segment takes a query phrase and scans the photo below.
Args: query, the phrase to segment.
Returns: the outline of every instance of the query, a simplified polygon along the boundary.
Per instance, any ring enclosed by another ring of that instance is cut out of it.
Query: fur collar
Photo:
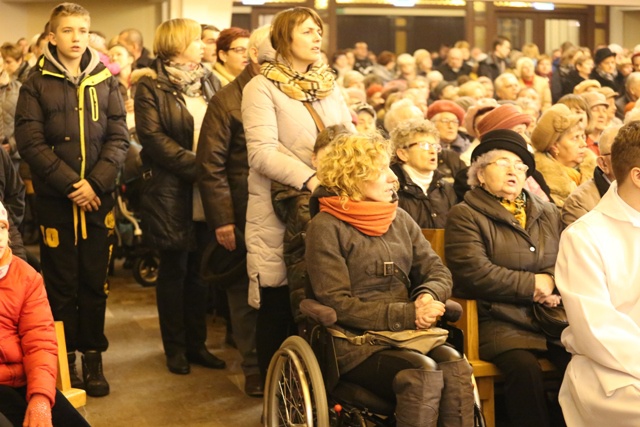
[[[132,72],[131,77],[131,83],[132,85],[138,82],[141,78],[146,76],[152,79],[153,80],[157,80],[158,76],[158,75],[157,71],[156,71],[151,68],[140,68],[142,69],[137,69]]]
[[[536,168],[543,176],[550,189],[551,195],[557,206],[561,208],[569,194],[577,188],[577,186],[565,171],[562,165],[556,160],[548,154],[540,152],[536,152],[534,156],[536,164]],[[584,161],[577,167],[581,175],[581,184],[593,178],[594,170],[596,166],[596,156],[591,150],[587,150]]]

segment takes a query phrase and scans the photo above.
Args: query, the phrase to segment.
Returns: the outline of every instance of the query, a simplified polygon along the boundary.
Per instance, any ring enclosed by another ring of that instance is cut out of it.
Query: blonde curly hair
[[[318,169],[317,176],[320,184],[340,196],[343,208],[349,199],[356,201],[365,200],[362,187],[363,182],[376,180],[384,170],[389,167],[390,160],[392,156],[392,144],[379,134],[355,135],[344,134],[337,137],[321,160]]]

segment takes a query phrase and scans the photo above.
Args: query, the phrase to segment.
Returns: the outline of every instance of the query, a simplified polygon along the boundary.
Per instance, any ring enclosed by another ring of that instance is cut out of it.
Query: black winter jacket
[[[417,223],[422,228],[444,228],[446,221],[447,215],[452,206],[457,203],[456,195],[451,183],[445,182],[442,175],[438,170],[434,171],[433,179],[426,194],[424,192],[421,187],[414,183],[404,170],[399,162],[390,167],[398,178],[399,182],[398,196],[399,198],[399,207],[405,210]]]
[[[495,304],[509,304],[524,308],[530,319],[535,285],[535,273],[553,274],[558,251],[560,235],[563,227],[558,209],[553,205],[525,192],[527,196],[526,215],[526,228],[522,228],[514,216],[501,205],[498,200],[479,186],[466,193],[464,201],[451,209],[446,226],[445,247],[446,262],[452,273],[454,285],[453,296],[478,300],[478,310],[480,333],[480,354],[482,358],[488,360],[505,351],[518,348],[525,349],[546,350],[546,338],[540,333],[528,330],[514,324],[501,320],[493,313]]]
[[[197,178],[206,218],[209,228],[213,230],[224,225],[235,224],[244,234],[248,196],[248,167],[246,141],[241,112],[242,90],[255,74],[251,66],[247,66],[238,77],[220,90],[210,100],[202,126],[196,156]]]
[[[117,81],[99,60],[97,53],[89,48],[83,56],[81,63],[82,74],[77,82],[67,74],[64,68],[57,61],[55,46],[50,45],[38,62],[37,67],[22,86],[17,106],[15,135],[20,155],[30,165],[36,194],[40,196],[64,198],[74,189],[72,185],[85,178],[99,197],[110,195],[114,189],[117,175],[126,155],[129,135],[126,124],[126,114]]]
[[[196,177],[195,153],[192,151],[194,139],[194,127],[193,118],[187,109],[182,92],[169,80],[161,60],[156,59],[150,68],[135,71],[132,81],[136,84],[134,106],[137,135],[143,147],[140,154],[143,164],[143,172],[145,179],[142,190],[141,213],[143,234],[147,243],[159,249],[186,250],[195,250],[195,234],[193,216],[193,187]],[[214,77],[209,72],[202,78],[202,94],[208,102],[214,94]]]

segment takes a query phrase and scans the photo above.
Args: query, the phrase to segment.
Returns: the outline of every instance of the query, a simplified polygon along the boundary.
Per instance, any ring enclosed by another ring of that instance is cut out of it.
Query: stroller
[[[154,286],[157,280],[159,264],[159,253],[144,243],[143,234],[140,225],[140,219],[135,215],[140,197],[140,188],[142,184],[142,175],[140,171],[140,159],[139,154],[141,147],[132,136],[124,167],[119,177],[119,183],[116,187],[116,198],[115,213],[116,221],[115,232],[116,242],[114,246],[112,259],[125,258],[124,267],[131,268],[134,279],[141,285],[145,287]]]

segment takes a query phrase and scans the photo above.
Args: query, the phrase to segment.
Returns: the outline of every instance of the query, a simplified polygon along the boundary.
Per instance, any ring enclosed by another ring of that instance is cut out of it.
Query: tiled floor
[[[110,343],[109,349],[103,356],[105,375],[111,386],[111,394],[102,398],[89,398],[86,407],[80,410],[93,427],[171,427],[175,426],[246,427],[259,427],[263,400],[247,397],[242,390],[244,378],[241,371],[239,355],[236,350],[224,345],[224,325],[210,318],[209,325],[208,349],[227,362],[227,370],[213,370],[194,365],[191,369],[191,374],[185,376],[170,374],[166,368],[159,331],[154,288],[143,288],[134,281],[129,270],[119,267],[111,278],[111,292],[109,297],[106,324],[106,333]]]

